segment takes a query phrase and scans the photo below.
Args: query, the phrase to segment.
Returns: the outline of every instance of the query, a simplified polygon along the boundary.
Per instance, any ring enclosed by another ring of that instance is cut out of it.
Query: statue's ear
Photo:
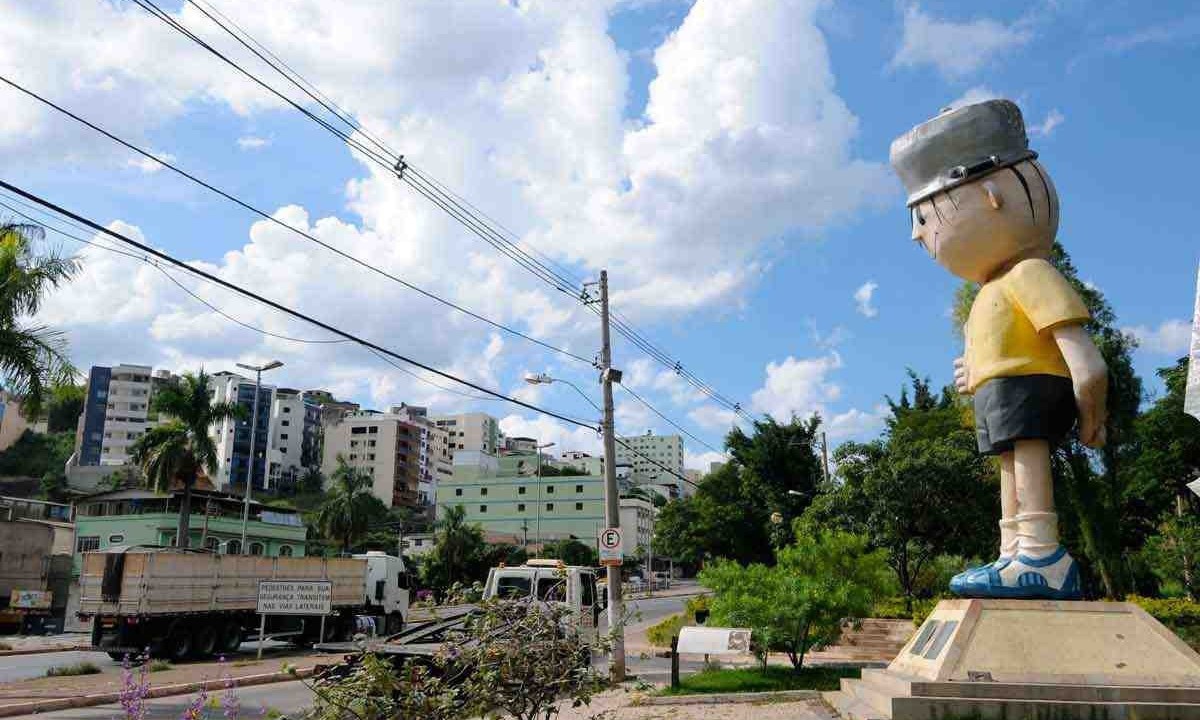
[[[982,187],[987,197],[989,203],[995,210],[999,210],[1003,204],[1001,195],[999,190],[991,180],[986,180],[982,182]]]

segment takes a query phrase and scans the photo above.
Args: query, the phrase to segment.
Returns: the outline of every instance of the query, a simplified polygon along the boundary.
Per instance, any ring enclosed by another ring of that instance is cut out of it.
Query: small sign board
[[[37,609],[41,610],[50,609],[52,602],[52,591],[30,590],[21,590],[15,589],[11,591],[9,607],[19,609]]]
[[[600,564],[604,566],[620,566],[623,562],[623,540],[621,530],[617,528],[606,528],[599,531],[598,536],[598,548]]]
[[[1185,412],[1200,420],[1200,272],[1198,272],[1197,289],[1189,355],[1189,364],[1184,407]]]
[[[743,628],[696,627],[682,627],[678,638],[677,653],[716,655],[733,655],[748,654],[750,650],[751,630]]]
[[[329,615],[332,611],[332,583],[328,581],[289,581],[263,580],[259,582],[256,612],[263,615]]]

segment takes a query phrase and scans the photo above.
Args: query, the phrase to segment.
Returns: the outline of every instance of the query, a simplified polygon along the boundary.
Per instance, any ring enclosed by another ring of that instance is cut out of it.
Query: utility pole
[[[253,366],[237,362],[238,367],[248,370],[253,370],[256,374],[255,388],[251,423],[250,454],[244,498],[241,539],[241,554],[249,554],[249,548],[247,542],[247,534],[255,461],[256,441],[258,418],[259,398],[261,391],[261,376],[263,371],[274,369],[283,366],[282,362],[276,360],[261,366]],[[266,470],[264,461],[264,486],[266,481]]]
[[[605,460],[605,520],[607,528],[620,529],[619,497],[616,477],[614,411],[612,383],[620,380],[620,372],[612,369],[608,285],[607,271],[602,269],[599,282],[600,292],[602,335],[601,360],[601,380],[603,395],[603,445]],[[609,565],[607,569],[608,612],[609,626],[613,634],[611,678],[614,682],[622,682],[625,678],[626,663],[625,658],[621,572],[621,567]]]

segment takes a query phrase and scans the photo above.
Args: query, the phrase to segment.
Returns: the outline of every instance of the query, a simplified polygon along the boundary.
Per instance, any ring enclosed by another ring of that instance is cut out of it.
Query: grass
[[[149,664],[148,669],[150,673],[157,672],[172,670],[174,667],[172,663],[168,661],[160,659],[154,659]]]
[[[4,642],[0,642],[0,651],[7,651],[12,650],[12,646],[9,644]]]
[[[78,676],[85,675],[99,674],[103,671],[94,663],[89,661],[84,661],[75,664],[51,667],[47,670],[46,677],[53,677]]]
[[[860,678],[860,670],[851,668],[805,667],[798,674],[790,667],[771,665],[764,671],[760,668],[742,668],[705,670],[695,674],[682,676],[679,689],[664,688],[659,694],[672,695],[755,692],[809,689],[823,691],[838,690],[841,678]]]

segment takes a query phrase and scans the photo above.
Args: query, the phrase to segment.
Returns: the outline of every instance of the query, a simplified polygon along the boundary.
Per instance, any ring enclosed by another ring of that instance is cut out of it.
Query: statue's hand
[[[955,386],[959,393],[964,394],[969,394],[969,372],[964,357],[960,356],[954,360],[954,376]]]
[[[1082,325],[1078,324],[1054,328],[1053,335],[1070,372],[1079,419],[1079,438],[1086,446],[1098,448],[1104,445],[1106,438],[1108,371],[1103,357]]]
[[[1094,448],[1101,448],[1106,443],[1106,430],[1107,410],[1106,406],[1107,384],[1107,374],[1094,381],[1083,386],[1076,382],[1075,391],[1076,404],[1079,412],[1079,436],[1084,445]]]

